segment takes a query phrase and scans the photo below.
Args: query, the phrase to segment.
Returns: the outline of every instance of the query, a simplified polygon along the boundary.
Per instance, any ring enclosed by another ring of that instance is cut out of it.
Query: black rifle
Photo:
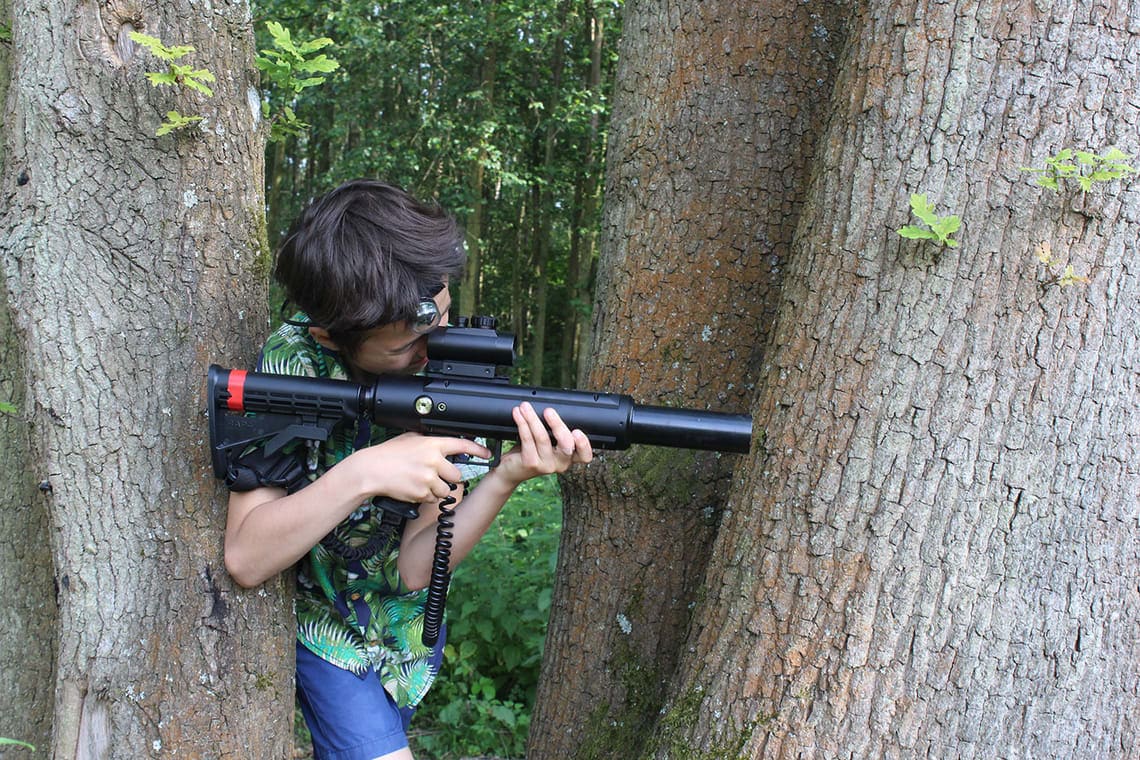
[[[748,415],[635,404],[627,395],[513,385],[499,371],[515,362],[514,336],[494,330],[494,319],[476,316],[469,321],[461,318],[457,327],[441,327],[428,335],[428,364],[423,375],[383,375],[369,386],[347,381],[251,372],[210,365],[207,382],[209,430],[214,475],[225,480],[249,445],[262,443],[266,454],[271,456],[293,441],[325,441],[336,426],[365,418],[380,426],[435,435],[485,439],[494,456],[487,466],[497,463],[503,441],[518,441],[511,410],[526,400],[539,411],[552,406],[570,429],[582,429],[595,449],[621,450],[635,444],[739,453],[749,452],[753,423]],[[449,580],[449,556],[454,498],[441,503],[436,552],[425,613],[424,642],[431,647],[438,639]],[[418,516],[417,507],[388,499],[375,499],[375,504],[408,519]]]

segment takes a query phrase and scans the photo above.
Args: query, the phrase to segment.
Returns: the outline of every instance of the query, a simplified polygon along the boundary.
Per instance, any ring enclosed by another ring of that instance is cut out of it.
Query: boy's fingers
[[[532,405],[528,402],[524,402],[520,407],[521,412],[527,424],[529,436],[533,441],[536,449],[540,455],[544,455],[553,449],[548,429]]]
[[[572,433],[576,446],[576,452],[578,456],[578,461],[585,463],[592,461],[593,455],[593,448],[587,435],[581,429],[575,429]]]
[[[492,455],[491,450],[486,447],[468,439],[458,438],[440,438],[442,444],[441,451],[445,456],[451,456],[459,454],[465,454],[488,460]]]
[[[573,456],[577,445],[576,437],[553,408],[546,408],[544,412],[544,416],[551,432],[555,439],[558,452],[567,456]]]
[[[531,442],[534,437],[530,425],[530,421],[523,404],[512,409],[512,416],[518,429],[519,435],[519,443],[523,444]]]

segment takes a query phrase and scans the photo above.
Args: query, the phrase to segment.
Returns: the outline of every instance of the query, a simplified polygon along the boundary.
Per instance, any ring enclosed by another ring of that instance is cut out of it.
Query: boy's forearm
[[[288,495],[277,489],[263,501],[257,501],[259,492],[244,494],[231,494],[230,519],[226,532],[225,559],[227,569],[239,584],[246,587],[256,586],[293,565],[367,498],[351,469],[334,467],[304,489]]]
[[[518,485],[500,474],[492,469],[456,507],[453,521],[450,558],[450,570],[454,570],[484,535]],[[434,527],[426,527],[411,536],[405,535],[405,541],[401,547],[399,570],[404,583],[411,589],[426,588],[430,579],[431,567],[435,548],[436,532]]]

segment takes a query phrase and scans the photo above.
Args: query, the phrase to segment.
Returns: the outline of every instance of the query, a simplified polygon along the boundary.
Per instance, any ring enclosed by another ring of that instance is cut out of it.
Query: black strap
[[[394,534],[398,530],[402,533],[405,519],[387,510],[380,510],[380,517],[376,529],[365,544],[357,546],[350,545],[338,536],[336,527],[319,542],[330,552],[349,561],[361,561],[372,557],[378,554],[387,547]]]

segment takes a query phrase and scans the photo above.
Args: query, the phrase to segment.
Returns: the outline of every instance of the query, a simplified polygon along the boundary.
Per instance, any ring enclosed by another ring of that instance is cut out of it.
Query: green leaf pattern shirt
[[[334,665],[362,676],[372,666],[387,690],[399,707],[414,706],[424,697],[438,673],[433,663],[433,649],[423,645],[421,640],[427,591],[410,591],[401,580],[397,570],[400,524],[375,555],[364,559],[348,559],[318,543],[298,565],[296,607],[299,642]],[[258,367],[263,372],[347,380],[347,372],[336,355],[322,348],[303,327],[285,324],[265,342]],[[310,482],[360,447],[378,443],[399,432],[361,422],[338,425],[325,443],[309,443],[305,467]],[[336,540],[351,547],[363,546],[381,529],[382,510],[365,502],[333,531]]]

